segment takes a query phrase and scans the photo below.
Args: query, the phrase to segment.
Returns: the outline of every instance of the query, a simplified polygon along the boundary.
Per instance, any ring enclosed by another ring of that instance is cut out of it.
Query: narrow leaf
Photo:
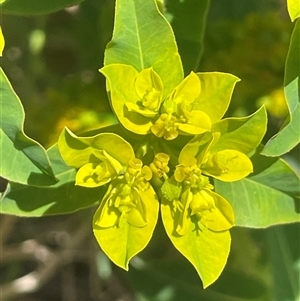
[[[265,231],[268,239],[269,245],[270,260],[272,269],[273,286],[274,296],[274,301],[288,301],[299,300],[300,287],[299,286],[299,280],[296,272],[293,267],[292,251],[289,246],[289,243],[287,239],[287,233],[283,227],[273,227]]]
[[[290,121],[280,132],[268,141],[262,153],[267,156],[279,156],[289,151],[300,142],[300,84],[299,86],[300,78],[300,21],[297,19],[292,35],[286,62],[285,68],[284,91],[290,113],[288,117]],[[299,1],[297,1],[299,8],[300,6]]]

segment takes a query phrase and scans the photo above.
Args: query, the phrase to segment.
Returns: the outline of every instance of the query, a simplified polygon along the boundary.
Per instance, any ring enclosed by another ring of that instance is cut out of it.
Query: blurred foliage
[[[212,70],[216,70],[233,73],[241,79],[233,96],[234,97],[231,112],[235,112],[240,115],[251,112],[256,108],[256,100],[263,95],[267,95],[276,89],[282,87],[283,83],[284,66],[292,27],[287,17],[281,18],[279,11],[270,11],[266,13],[256,12],[249,13],[243,20],[218,20],[208,27],[208,32],[206,36],[205,51],[201,69],[205,71]]]
[[[112,1],[98,1],[92,0],[83,2],[80,6],[76,6],[51,14],[28,18],[3,15],[2,22],[7,46],[4,53],[3,67],[11,81],[12,85],[23,102],[27,117],[25,124],[25,130],[35,139],[48,146],[55,142],[62,127],[62,123],[77,131],[81,131],[99,126],[102,122],[106,124],[114,121],[109,115],[110,111],[105,90],[105,80],[96,70],[102,66],[104,49],[106,44],[111,37],[114,5]],[[84,114],[86,110],[90,112]]]
[[[63,124],[78,132],[97,127],[104,120],[104,124],[111,123],[110,110],[106,95],[104,78],[97,71],[103,64],[104,47],[111,37],[114,6],[112,1],[106,0],[101,1],[89,0],[79,5],[51,14],[28,18],[3,15],[2,21],[7,47],[4,52],[3,67],[17,93],[23,102],[27,116],[25,128],[30,136],[48,146],[56,141]],[[246,5],[231,4],[231,16],[226,8],[221,12],[225,5],[212,2],[208,17],[207,28],[204,41],[204,53],[198,68],[199,71],[219,71],[232,73],[243,80],[237,85],[228,115],[247,115],[257,109],[256,99],[268,95],[282,86],[284,66],[292,25],[282,7],[274,11],[274,1],[264,1],[266,5]],[[180,40],[179,47],[187,41],[181,39],[184,34],[175,21],[175,35]],[[185,70],[187,74],[192,66],[192,62],[187,60]],[[85,110],[89,111],[91,115],[81,115]],[[268,5],[273,10],[264,12]],[[87,121],[88,116],[93,119]]]
[[[54,144],[64,125],[78,133],[115,122],[106,95],[104,77],[96,70],[102,67],[105,46],[111,37],[113,24],[114,2],[110,0],[87,0],[78,5],[51,14],[32,17],[26,17],[2,15],[1,22],[6,42],[2,62],[2,66],[23,103],[26,113],[25,130],[28,135],[46,146]],[[76,278],[78,291],[83,290],[75,300],[116,300],[122,296],[124,300],[153,301],[201,300],[206,301],[219,300],[295,301],[291,299],[284,299],[294,288],[292,283],[296,281],[296,288],[300,270],[299,257],[299,225],[275,226],[267,230],[256,230],[236,228],[232,230],[233,244],[227,267],[217,283],[205,291],[200,287],[198,277],[192,268],[172,247],[161,227],[156,230],[148,248],[137,258],[133,260],[130,272],[115,271],[108,261],[104,263],[98,249],[88,248],[92,261],[74,259],[72,263],[73,274]],[[286,108],[283,104],[280,90],[283,83],[284,65],[293,24],[289,20],[284,1],[267,0],[261,1],[229,0],[223,1],[213,0],[209,11],[204,40],[204,51],[198,66],[198,71],[219,71],[232,73],[242,79],[233,95],[233,101],[228,113],[241,116],[251,113],[264,101],[271,116],[268,138],[279,129],[286,114]],[[63,244],[54,234],[70,238],[79,221],[91,219],[89,210],[67,217],[19,220],[10,224],[14,231],[8,231],[7,244],[20,244],[30,237],[52,248],[60,248]],[[1,268],[1,284],[33,270],[34,263],[14,260]],[[60,277],[55,277],[44,291],[31,294],[27,298],[23,296],[15,300],[64,300],[61,288],[54,292]],[[100,266],[100,280],[92,273],[98,291],[87,292],[90,288],[87,282],[91,270],[96,267],[97,259]],[[295,149],[290,160],[294,167],[299,170],[299,149]],[[185,73],[193,66],[192,62],[187,60]],[[7,229],[1,216],[1,232]],[[288,293],[276,292],[280,287],[287,289]],[[182,34],[175,28],[175,35],[182,39]],[[63,268],[55,275],[63,277]],[[107,272],[103,272],[104,264]]]

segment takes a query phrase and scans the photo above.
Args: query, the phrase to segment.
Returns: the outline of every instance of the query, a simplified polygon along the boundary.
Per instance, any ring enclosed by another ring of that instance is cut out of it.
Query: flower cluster
[[[129,142],[115,133],[101,133],[92,137],[77,137],[68,130],[63,131],[58,144],[62,156],[65,162],[76,169],[75,185],[91,188],[103,188],[108,186],[93,219],[93,227],[96,238],[103,251],[118,265],[128,270],[128,261],[146,246],[151,238],[157,222],[160,208],[165,229],[172,242],[200,271],[204,264],[198,262],[199,256],[186,246],[193,240],[193,245],[203,249],[203,244],[210,250],[218,249],[222,255],[210,280],[210,271],[205,274],[207,284],[214,279],[225,264],[230,248],[230,238],[229,229],[234,225],[235,219],[233,209],[228,201],[214,190],[212,179],[228,182],[242,180],[254,170],[247,154],[257,146],[262,138],[250,134],[248,122],[252,116],[241,119],[225,119],[221,120],[227,109],[233,88],[238,79],[232,76],[223,74],[204,74],[192,72],[180,82],[171,87],[166,88],[163,80],[151,66],[138,72],[133,66],[121,64],[108,64],[100,70],[106,77],[112,107],[123,127],[132,133],[143,135],[144,139],[138,140],[128,135]],[[239,138],[246,133],[249,137],[249,141]]]
[[[146,134],[153,133],[156,137],[163,138],[167,140],[174,140],[179,134],[190,135],[195,135],[203,133],[211,129],[211,120],[207,113],[199,109],[201,101],[200,94],[201,86],[199,77],[193,71],[178,85],[166,95],[161,78],[152,68],[145,69],[140,72],[136,71],[132,66],[120,64],[111,64],[101,69],[101,72],[110,80],[113,74],[114,77],[126,73],[127,77],[116,85],[113,82],[110,86],[112,95],[111,101],[116,114],[121,122],[128,130],[142,134]],[[130,88],[130,93],[122,93],[122,91],[128,91]],[[137,125],[143,125],[142,128],[137,129]]]
[[[111,133],[105,133],[90,137],[78,137],[66,129],[61,136],[59,140],[59,145],[61,153],[66,163],[71,166],[77,168],[75,180],[76,185],[90,188],[97,187],[109,184],[108,190],[104,196],[98,211],[99,217],[96,222],[97,225],[103,228],[118,226],[120,219],[126,219],[130,225],[138,227],[143,227],[147,225],[146,207],[147,199],[150,197],[156,200],[155,192],[149,183],[152,177],[152,173],[151,169],[135,156],[134,152],[130,144],[118,135]],[[119,149],[114,148],[118,145]]]
[[[112,181],[102,201],[102,205],[99,209],[100,213],[99,218],[96,222],[97,225],[103,228],[117,226],[120,219],[125,218],[130,225],[137,227],[143,227],[147,225],[146,205],[147,201],[143,192],[150,188],[149,180],[152,178],[152,172],[148,166],[144,166],[141,160],[135,158],[130,160],[127,169],[123,175],[119,175],[116,179]]]

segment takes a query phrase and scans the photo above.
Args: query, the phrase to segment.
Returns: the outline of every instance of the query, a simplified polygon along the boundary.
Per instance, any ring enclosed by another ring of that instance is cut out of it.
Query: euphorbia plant
[[[234,86],[240,80],[231,74],[216,72],[202,73],[185,70],[188,75],[184,77],[182,64],[171,27],[154,0],[116,0],[114,35],[106,50],[104,67],[99,70],[106,77],[108,97],[119,124],[114,127],[100,129],[98,134],[91,136],[77,136],[67,128],[62,131],[57,144],[45,152],[41,146],[24,136],[22,124],[10,115],[3,116],[3,150],[12,147],[10,141],[18,142],[21,146],[12,150],[25,162],[22,172],[18,175],[12,173],[6,166],[0,174],[11,182],[2,196],[1,212],[26,216],[67,213],[93,205],[97,206],[92,223],[94,234],[101,248],[114,263],[127,270],[130,259],[144,249],[152,237],[160,212],[165,230],[173,245],[193,264],[206,287],[217,279],[225,266],[230,250],[231,239],[230,230],[233,226],[264,227],[280,223],[295,222],[299,218],[294,209],[294,197],[299,189],[299,178],[282,159],[264,157],[258,153],[262,150],[261,142],[266,131],[267,119],[264,107],[247,117],[224,117],[229,105]],[[13,100],[16,107],[21,105],[2,71],[1,79],[6,97]],[[30,195],[34,198],[41,193],[46,196],[44,200],[35,199],[33,208],[27,204],[23,196]],[[51,203],[53,192],[57,199]],[[290,186],[285,186],[284,181],[288,181]],[[270,209],[279,213],[273,215]],[[21,112],[18,119],[24,118]]]

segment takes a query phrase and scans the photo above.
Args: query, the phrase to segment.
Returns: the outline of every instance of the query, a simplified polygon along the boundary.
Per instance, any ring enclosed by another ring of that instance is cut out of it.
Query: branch
[[[75,232],[70,236],[70,240],[65,245],[63,250],[53,253],[48,250],[46,258],[50,260],[46,260],[45,265],[38,268],[34,271],[11,282],[0,286],[0,300],[5,300],[12,299],[16,297],[21,294],[26,294],[34,292],[41,288],[52,277],[61,266],[69,263],[72,259],[74,253],[73,249],[78,247],[83,241],[87,235],[90,231],[89,225],[79,225]],[[42,246],[45,250],[46,248]]]

